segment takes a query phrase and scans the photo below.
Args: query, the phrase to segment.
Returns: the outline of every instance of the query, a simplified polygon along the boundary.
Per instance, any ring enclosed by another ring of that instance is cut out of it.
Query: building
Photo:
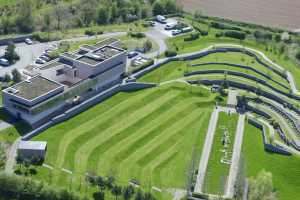
[[[45,157],[46,152],[47,148],[47,142],[41,141],[23,141],[21,140],[18,147],[18,156],[19,156],[23,159],[36,159],[34,158],[40,159],[44,159]]]
[[[120,47],[121,45],[120,41],[113,38],[109,38],[94,45],[82,45],[78,51],[70,53],[64,53],[60,55],[58,59],[45,64],[38,67],[32,66],[23,73],[29,75],[28,79],[3,90],[3,105],[10,113],[16,117],[24,120],[34,127],[35,127],[46,121],[70,107],[79,101],[83,101],[104,90],[122,81],[122,77],[126,71],[126,64],[127,60],[126,51]]]

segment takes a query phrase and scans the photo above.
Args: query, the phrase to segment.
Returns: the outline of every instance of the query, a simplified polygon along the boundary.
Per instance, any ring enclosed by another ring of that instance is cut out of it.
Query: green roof
[[[18,91],[15,94],[14,92],[15,95],[28,100],[32,100],[40,96],[49,92],[62,86],[62,85],[50,80],[45,78],[41,76],[37,76],[32,78],[27,81],[24,81],[13,86],[11,87],[16,90]]]

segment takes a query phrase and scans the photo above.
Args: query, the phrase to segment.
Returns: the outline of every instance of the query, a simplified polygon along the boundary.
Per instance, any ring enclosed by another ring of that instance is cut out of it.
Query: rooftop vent
[[[7,90],[6,91],[11,94],[15,94],[19,92],[17,89],[13,88],[7,88]]]

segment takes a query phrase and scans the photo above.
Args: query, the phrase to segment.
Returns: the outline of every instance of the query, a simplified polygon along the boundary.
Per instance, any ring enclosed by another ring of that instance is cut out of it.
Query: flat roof
[[[24,141],[22,139],[19,143],[18,149],[23,150],[46,150],[47,144],[47,142],[43,141]]]
[[[94,47],[98,48],[97,49],[107,45],[109,45],[120,40],[116,39],[117,38],[109,38],[104,40],[103,40],[95,44]]]
[[[107,46],[103,46],[103,47],[96,50],[97,51],[90,52],[76,59],[77,60],[85,63],[91,65],[95,65],[104,61],[124,51],[124,50],[116,48],[117,47]]]
[[[55,62],[51,62],[41,66],[40,69],[43,70],[44,70],[56,67],[65,64],[57,60],[53,61]]]
[[[28,100],[32,100],[40,96],[58,88],[63,87],[63,85],[48,79],[41,76],[36,76],[24,81],[19,83],[11,87],[6,89],[5,91],[14,95]]]

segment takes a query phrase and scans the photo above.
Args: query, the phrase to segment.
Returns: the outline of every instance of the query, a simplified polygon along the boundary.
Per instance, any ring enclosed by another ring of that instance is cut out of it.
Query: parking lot
[[[0,76],[2,76],[6,73],[10,73],[12,70],[16,68],[16,69],[21,70],[28,65],[33,64],[37,57],[38,58],[48,47],[49,49],[50,44],[48,43],[37,43],[30,45],[28,45],[24,43],[19,43],[14,45],[16,45],[16,51],[19,56],[20,56],[20,60],[18,61],[14,64],[10,66],[0,66]],[[0,54],[1,56],[4,55],[6,46],[0,46]]]

